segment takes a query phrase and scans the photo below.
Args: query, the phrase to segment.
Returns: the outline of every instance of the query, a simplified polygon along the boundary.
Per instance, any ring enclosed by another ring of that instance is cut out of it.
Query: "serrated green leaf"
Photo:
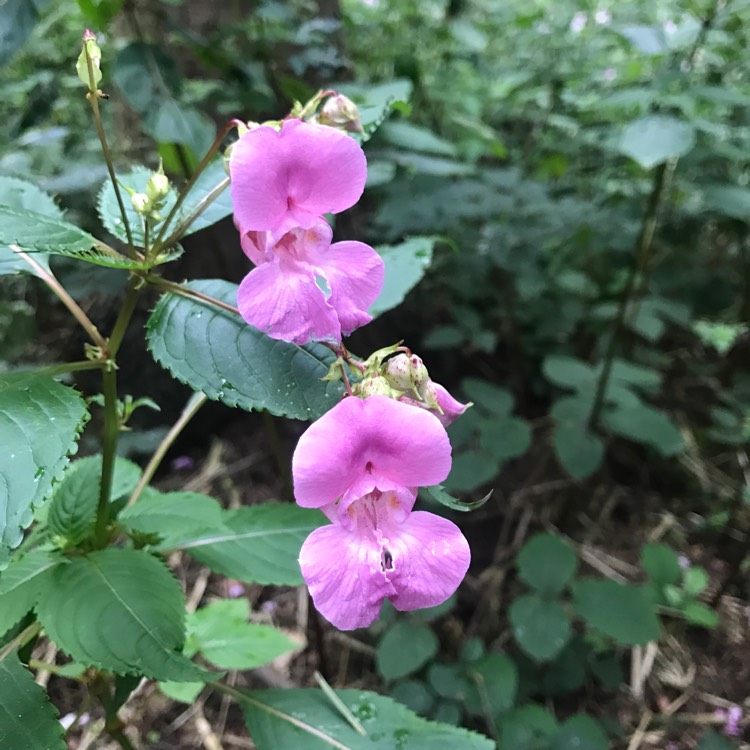
[[[586,715],[578,715],[572,717],[565,722],[551,739],[550,744],[550,750],[607,750],[609,744],[606,736],[600,724],[594,719]]]
[[[518,671],[515,662],[503,654],[491,653],[469,666],[466,671],[469,678],[469,687],[465,699],[466,708],[477,715],[485,715],[488,710],[493,715],[509,710],[514,705],[518,689]]]
[[[20,621],[36,604],[45,584],[49,571],[58,565],[65,563],[65,558],[59,553],[35,550],[22,557],[13,559],[9,565],[0,575],[0,637]]]
[[[431,628],[404,621],[399,621],[388,629],[378,645],[376,656],[376,664],[381,675],[387,682],[410,675],[418,670],[434,657],[437,652],[439,645],[437,638]]]
[[[139,532],[158,534],[162,537],[158,550],[182,549],[201,563],[226,576],[249,582],[283,585],[299,585],[302,581],[297,560],[303,540],[326,520],[319,512],[292,505],[269,503],[225,511],[212,499],[192,493],[171,493],[167,495],[149,495],[121,513],[118,519]]]
[[[660,630],[650,587],[621,584],[610,580],[579,579],[572,586],[572,602],[575,612],[591,626],[623,645],[644,645],[650,641],[658,640]]]
[[[76,440],[80,430],[88,415],[85,403],[78,392],[45,376],[16,373],[0,375],[0,568],[7,562],[9,551],[22,542],[22,531],[32,522],[32,511],[48,494],[54,481],[59,479],[68,461],[67,456],[76,450]]]
[[[63,220],[63,213],[52,197],[31,182],[14,177],[0,176],[0,205],[34,211],[55,219]],[[28,263],[21,258],[8,246],[0,246],[0,275],[19,273],[38,274]],[[44,270],[50,271],[48,257],[41,253],[35,252],[32,257]]]
[[[275,415],[298,419],[313,419],[319,417],[333,406],[343,393],[342,383],[320,380],[327,374],[334,359],[332,352],[321,345],[298,346],[271,339],[245,322],[241,317],[204,303],[173,294],[165,294],[155,308],[148,323],[149,348],[156,361],[172,373],[178,380],[229,406],[237,406],[247,410],[264,409]],[[204,280],[191,283],[188,287],[231,304],[236,304],[237,286],[221,280]]]
[[[377,129],[398,106],[408,106],[412,90],[412,82],[407,79],[397,79],[386,83],[371,85],[348,82],[334,86],[336,91],[343,94],[352,99],[359,109],[360,119],[364,132],[363,134],[353,134],[360,144],[370,139]]]
[[[415,237],[397,245],[383,245],[375,248],[384,261],[385,265],[385,276],[382,291],[370,308],[369,312],[373,317],[377,317],[383,313],[397,306],[402,302],[409,291],[420,281],[431,264],[435,239],[431,237]]]
[[[577,558],[575,553],[566,542],[557,536],[545,533],[540,533],[532,537],[524,546],[517,557],[517,564],[520,577],[530,586],[543,595],[549,597],[559,594],[572,579],[577,569]]]
[[[538,661],[548,661],[555,658],[565,646],[571,636],[571,625],[565,609],[558,600],[545,600],[536,594],[527,594],[516,597],[509,610],[509,617],[516,641],[524,652]]]
[[[56,487],[50,502],[47,522],[51,532],[65,537],[70,544],[77,544],[87,537],[93,530],[100,491],[102,461],[101,456],[90,456],[73,462],[67,469],[60,483]],[[110,499],[113,503],[133,490],[138,482],[141,472],[137,465],[125,459],[117,457],[115,462]]]
[[[205,687],[205,683],[201,682],[180,682],[160,681],[158,684],[159,689],[168,697],[180,702],[192,705],[200,693]]]
[[[11,750],[66,750],[67,744],[64,739],[64,731],[57,717],[57,711],[49,701],[43,688],[36,684],[33,674],[22,665],[15,653],[11,653],[4,659],[0,661],[0,736],[4,746]]]
[[[182,217],[189,216],[205,198],[222,184],[228,185],[228,175],[222,158],[211,163],[199,176],[183,204],[181,212]],[[186,236],[211,226],[226,217],[232,214],[233,208],[230,191],[224,189],[208,206],[190,226],[185,233]]]
[[[579,480],[587,478],[596,472],[603,462],[605,450],[603,442],[598,436],[589,430],[585,424],[574,421],[562,421],[555,425],[553,432],[553,444],[556,455],[562,467],[575,479]]]
[[[365,729],[366,735],[362,736],[350,725],[321,691],[312,689],[288,689],[243,692],[239,700],[244,711],[246,723],[258,750],[275,750],[298,747],[345,750],[393,750],[399,746],[410,750],[492,750],[494,743],[488,738],[461,728],[428,721],[419,717],[390,698],[361,690],[336,690],[336,694]]]
[[[187,616],[187,639],[186,653],[200,652],[205,659],[220,668],[235,670],[253,669],[270,662],[279,656],[299,648],[299,644],[294,643],[283,633],[274,627],[249,622],[250,612],[249,602],[245,599],[215,601]]]
[[[120,674],[141,674],[150,678],[180,682],[210,680],[212,676],[191,662],[181,653],[185,636],[185,601],[180,585],[163,563],[144,551],[120,548],[111,548],[69,560],[69,564],[52,569],[46,592],[37,605],[37,614],[49,637],[75,660]]]
[[[637,120],[626,126],[617,145],[619,151],[635,160],[643,169],[649,169],[668,160],[682,156],[689,152],[695,143],[696,136],[694,127],[688,123],[668,115],[648,115]]]

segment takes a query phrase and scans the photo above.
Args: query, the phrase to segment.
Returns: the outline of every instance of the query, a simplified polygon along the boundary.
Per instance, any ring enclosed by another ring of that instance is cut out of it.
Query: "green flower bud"
[[[83,36],[83,47],[76,63],[76,71],[78,76],[82,83],[87,86],[90,92],[96,92],[102,79],[102,75],[100,67],[102,55],[101,50],[96,40],[96,36],[90,31],[86,30]],[[91,64],[91,70],[89,70],[89,59]]]
[[[321,124],[343,129],[350,132],[364,132],[357,106],[347,97],[341,94],[337,94],[327,99],[320,112],[318,120]]]
[[[394,399],[397,395],[385,377],[378,375],[373,376],[364,378],[363,380],[353,386],[353,390],[357,396],[363,399],[374,395],[383,395]]]
[[[414,354],[410,356],[405,353],[401,353],[386,362],[383,374],[391,386],[402,391],[413,391],[421,395],[420,390],[429,380],[428,371],[420,357]]]
[[[148,195],[144,193],[136,193],[138,192],[132,194],[131,199],[132,206],[139,215],[146,215],[151,209],[151,201]]]
[[[169,194],[171,187],[169,180],[160,167],[160,171],[152,174],[147,183],[146,188],[146,193],[149,199],[154,202],[158,202],[164,198]]]

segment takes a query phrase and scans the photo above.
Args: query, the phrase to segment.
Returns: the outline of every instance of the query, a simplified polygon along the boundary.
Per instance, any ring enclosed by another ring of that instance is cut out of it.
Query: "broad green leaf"
[[[431,264],[435,238],[429,237],[415,237],[397,245],[378,246],[376,249],[383,259],[385,264],[385,277],[382,291],[369,310],[371,316],[376,317],[400,304],[411,289],[420,281]]]
[[[198,696],[205,687],[205,683],[201,682],[181,682],[159,681],[158,686],[162,693],[174,700],[192,705]]]
[[[514,407],[514,396],[507,390],[487,381],[476,378],[465,378],[461,383],[462,389],[478,409],[482,409],[499,417],[506,417]]]
[[[159,550],[182,549],[204,565],[226,576],[249,582],[282,585],[297,585],[303,583],[297,560],[303,540],[326,520],[319,512],[294,505],[267,503],[224,512],[211,498],[190,493],[171,493],[166,495],[148,495],[119,515],[119,520],[135,530],[162,536]]]
[[[299,346],[271,339],[248,324],[239,316],[203,302],[168,293],[161,298],[148,321],[148,339],[150,351],[156,360],[180,381],[224,404],[250,410],[264,409],[275,415],[305,420],[317,418],[330,409],[344,392],[340,383],[322,381],[334,359],[331,351],[320,345]],[[221,280],[204,280],[191,283],[188,287],[230,304],[236,304],[237,286]]]
[[[476,171],[473,165],[447,158],[393,150],[385,150],[382,155],[404,168],[409,172],[437,177],[455,177],[472,175]]]
[[[235,670],[253,669],[270,662],[285,653],[300,647],[276,628],[266,625],[249,623],[250,607],[246,599],[216,601],[188,615],[186,653],[200,652],[205,659],[220,668]]]
[[[40,13],[50,0],[5,0],[0,6],[0,65],[7,63],[24,44],[34,29],[40,18]]]
[[[692,566],[685,572],[683,580],[683,588],[686,594],[690,596],[695,597],[704,592],[710,583],[708,574],[704,568],[697,566]]]
[[[480,446],[485,453],[500,463],[522,455],[527,451],[531,444],[532,434],[528,423],[520,418],[507,416],[503,418],[494,417],[480,422]]]
[[[404,110],[409,108],[408,104],[412,90],[412,82],[407,79],[397,79],[386,83],[373,85],[346,83],[336,85],[335,90],[351,98],[358,107],[364,134],[354,134],[357,140],[361,142],[367,141],[387,118],[395,108]]]
[[[181,212],[182,218],[190,215],[209,194],[223,184],[228,185],[228,177],[223,158],[211,163],[199,176],[183,204]],[[225,188],[218,195],[189,227],[184,235],[189,235],[211,226],[226,217],[232,214],[233,208],[230,191]]]
[[[554,716],[541,706],[533,704],[529,704],[513,710],[499,719],[500,739],[499,747],[508,750],[542,750],[548,747],[548,739],[557,732],[558,725]]]
[[[585,424],[575,421],[562,421],[555,425],[553,431],[553,444],[556,455],[562,467],[575,479],[579,480],[587,478],[596,472],[602,463],[605,451],[603,442],[597,435],[589,430]]]
[[[0,662],[0,737],[4,747],[10,750],[65,750],[68,746],[64,739],[64,731],[57,717],[57,711],[49,701],[43,688],[36,684],[33,674],[22,665],[16,653],[12,653]]]
[[[84,15],[94,23],[98,28],[106,27],[111,20],[119,13],[122,7],[124,0],[77,0],[79,6]]]
[[[246,723],[258,750],[279,750],[283,748],[303,748],[327,750],[392,750],[400,748],[414,750],[492,750],[494,743],[486,737],[463,729],[422,719],[390,698],[361,690],[337,690],[336,694],[365,730],[366,735],[362,736],[354,729],[321,691],[313,689],[285,689],[244,692],[238,699],[244,711]]]
[[[607,737],[598,721],[587,715],[576,715],[567,720],[550,740],[550,750],[606,750],[610,747]]]
[[[159,143],[181,144],[188,147],[199,157],[209,150],[216,133],[216,127],[210,119],[193,107],[183,105],[172,99],[168,98],[157,102],[150,108],[143,121],[144,131]]]
[[[620,27],[617,31],[635,47],[638,51],[647,55],[658,55],[666,52],[668,48],[663,29],[658,26],[634,25]]]
[[[426,715],[434,705],[435,701],[435,697],[428,688],[425,683],[418,680],[407,680],[394,685],[390,692],[390,696],[396,701],[404,705],[411,710],[422,715]]]
[[[171,98],[179,94],[181,87],[181,78],[174,60],[166,54],[162,46],[140,42],[134,42],[123,48],[116,57],[114,66],[113,81],[120,89],[131,106],[140,113],[145,114],[151,111],[163,98]]]
[[[735,746],[728,740],[713,730],[708,730],[703,736],[696,749],[697,750],[735,750]]]
[[[111,548],[71,559],[69,564],[52,569],[45,593],[36,606],[39,619],[51,639],[75,660],[120,674],[139,674],[156,679],[182,682],[210,680],[212,676],[187,659],[182,653],[185,634],[185,605],[183,592],[178,582],[162,562],[144,551],[120,548]]]
[[[439,644],[437,638],[431,628],[406,621],[399,621],[386,631],[377,648],[376,659],[378,670],[386,682],[410,675],[418,670],[434,657],[438,650]]]
[[[557,355],[550,355],[543,361],[542,370],[546,378],[552,383],[561,387],[579,390],[590,387],[596,380],[596,372],[589,364],[573,357]]]
[[[85,403],[78,392],[48,377],[21,373],[0,375],[0,567],[7,562],[9,551],[22,542],[22,531],[32,522],[32,511],[48,494],[54,481],[59,480],[68,461],[67,455],[75,451],[78,434],[88,415]]]
[[[539,533],[533,537],[524,545],[517,558],[517,563],[519,575],[527,584],[544,596],[549,597],[559,594],[572,579],[577,569],[577,558],[575,553],[566,542],[557,536],[545,533]]]
[[[660,586],[675,584],[680,580],[682,573],[677,554],[667,546],[661,544],[649,543],[644,546],[641,555],[642,565],[653,581]]]
[[[451,509],[466,512],[476,510],[487,502],[492,495],[492,491],[483,497],[475,501],[463,502],[455,498],[443,489],[442,485],[436,485],[436,486],[420,488],[420,494]]]
[[[145,193],[148,180],[154,172],[144,166],[134,166],[131,171],[118,174],[118,181],[134,243],[142,248],[144,242],[143,219],[134,209],[129,194],[124,188],[128,188],[140,193]],[[100,218],[106,230],[123,242],[128,241],[116,196],[111,180],[107,179],[103,184],[98,196],[97,209]],[[165,207],[161,212],[165,218],[176,201],[176,194],[174,189],[165,202]]]
[[[703,202],[706,209],[714,211],[722,215],[737,219],[741,221],[748,221],[750,217],[750,188],[732,184],[715,184],[704,187]]]
[[[101,456],[90,456],[73,462],[66,471],[60,483],[55,489],[49,507],[47,522],[51,533],[65,537],[70,544],[78,544],[93,531],[100,491],[102,461]],[[137,484],[141,473],[140,469],[136,464],[118,457],[115,462],[110,499],[112,503],[133,490]]]
[[[622,584],[609,580],[581,579],[573,583],[572,590],[573,595],[572,602],[575,612],[591,626],[623,645],[644,645],[650,641],[658,640],[660,630],[651,591],[649,586],[638,586]]]
[[[494,458],[481,451],[465,450],[454,454],[451,473],[445,481],[445,488],[450,492],[470,492],[491,481],[499,473],[500,465]]]
[[[688,123],[668,115],[648,115],[637,120],[626,126],[617,145],[619,151],[635,160],[643,169],[649,169],[670,159],[683,156],[691,150],[695,142],[695,129]]]
[[[63,220],[62,210],[58,207],[53,198],[34,184],[18,178],[2,176],[0,180],[0,205],[34,211],[55,219]],[[0,246],[0,275],[19,273],[38,274],[30,265],[7,246]],[[32,257],[44,270],[49,271],[49,261],[47,256],[38,252],[34,252]]]
[[[403,121],[386,122],[380,129],[380,137],[384,138],[388,143],[408,150],[429,153],[451,157],[456,156],[456,150],[454,145],[448,141],[436,135],[426,128]]]
[[[493,715],[509,710],[514,705],[518,690],[518,671],[515,662],[503,654],[491,653],[467,667],[467,674],[469,678],[469,686],[465,700],[467,709],[478,715],[486,715],[487,709]]]
[[[509,610],[509,617],[516,641],[524,652],[538,661],[549,661],[557,656],[569,640],[571,633],[571,625],[565,609],[559,601],[542,599],[538,594],[527,594],[516,597]]]
[[[684,441],[680,431],[663,411],[642,403],[628,407],[619,407],[605,410],[602,416],[602,422],[610,431],[617,435],[652,447],[665,458],[681,452],[684,448]]]
[[[463,700],[470,691],[471,687],[465,671],[461,666],[453,664],[447,664],[433,663],[428,670],[428,680],[431,688],[440,697],[459,700]],[[480,659],[475,659],[474,663]]]
[[[708,628],[718,627],[719,619],[717,612],[701,602],[695,601],[689,601],[682,609],[682,613],[686,621],[692,624]]]
[[[22,557],[13,559],[9,565],[0,575],[0,637],[20,621],[36,604],[40,595],[44,588],[46,579],[50,570],[66,561],[64,557],[58,553],[35,550]]]

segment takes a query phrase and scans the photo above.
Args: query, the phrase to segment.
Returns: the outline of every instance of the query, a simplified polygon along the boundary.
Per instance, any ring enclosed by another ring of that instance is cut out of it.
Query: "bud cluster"
[[[162,164],[160,163],[158,170],[151,175],[147,182],[145,192],[137,192],[130,188],[125,188],[130,195],[132,205],[137,214],[143,217],[151,224],[156,224],[164,220],[161,214],[171,190],[170,181],[164,173]]]

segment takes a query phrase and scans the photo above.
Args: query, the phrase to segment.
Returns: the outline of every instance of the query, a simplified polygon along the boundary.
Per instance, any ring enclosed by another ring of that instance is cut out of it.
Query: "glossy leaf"
[[[344,391],[340,383],[322,381],[334,359],[330,350],[320,345],[299,346],[271,339],[249,325],[239,316],[203,302],[168,293],[163,296],[154,310],[148,323],[149,348],[156,361],[172,373],[180,381],[224,404],[250,410],[264,409],[273,414],[298,419],[315,419],[333,407]],[[221,280],[204,280],[191,283],[188,287],[230,304],[236,304],[237,286]]]

